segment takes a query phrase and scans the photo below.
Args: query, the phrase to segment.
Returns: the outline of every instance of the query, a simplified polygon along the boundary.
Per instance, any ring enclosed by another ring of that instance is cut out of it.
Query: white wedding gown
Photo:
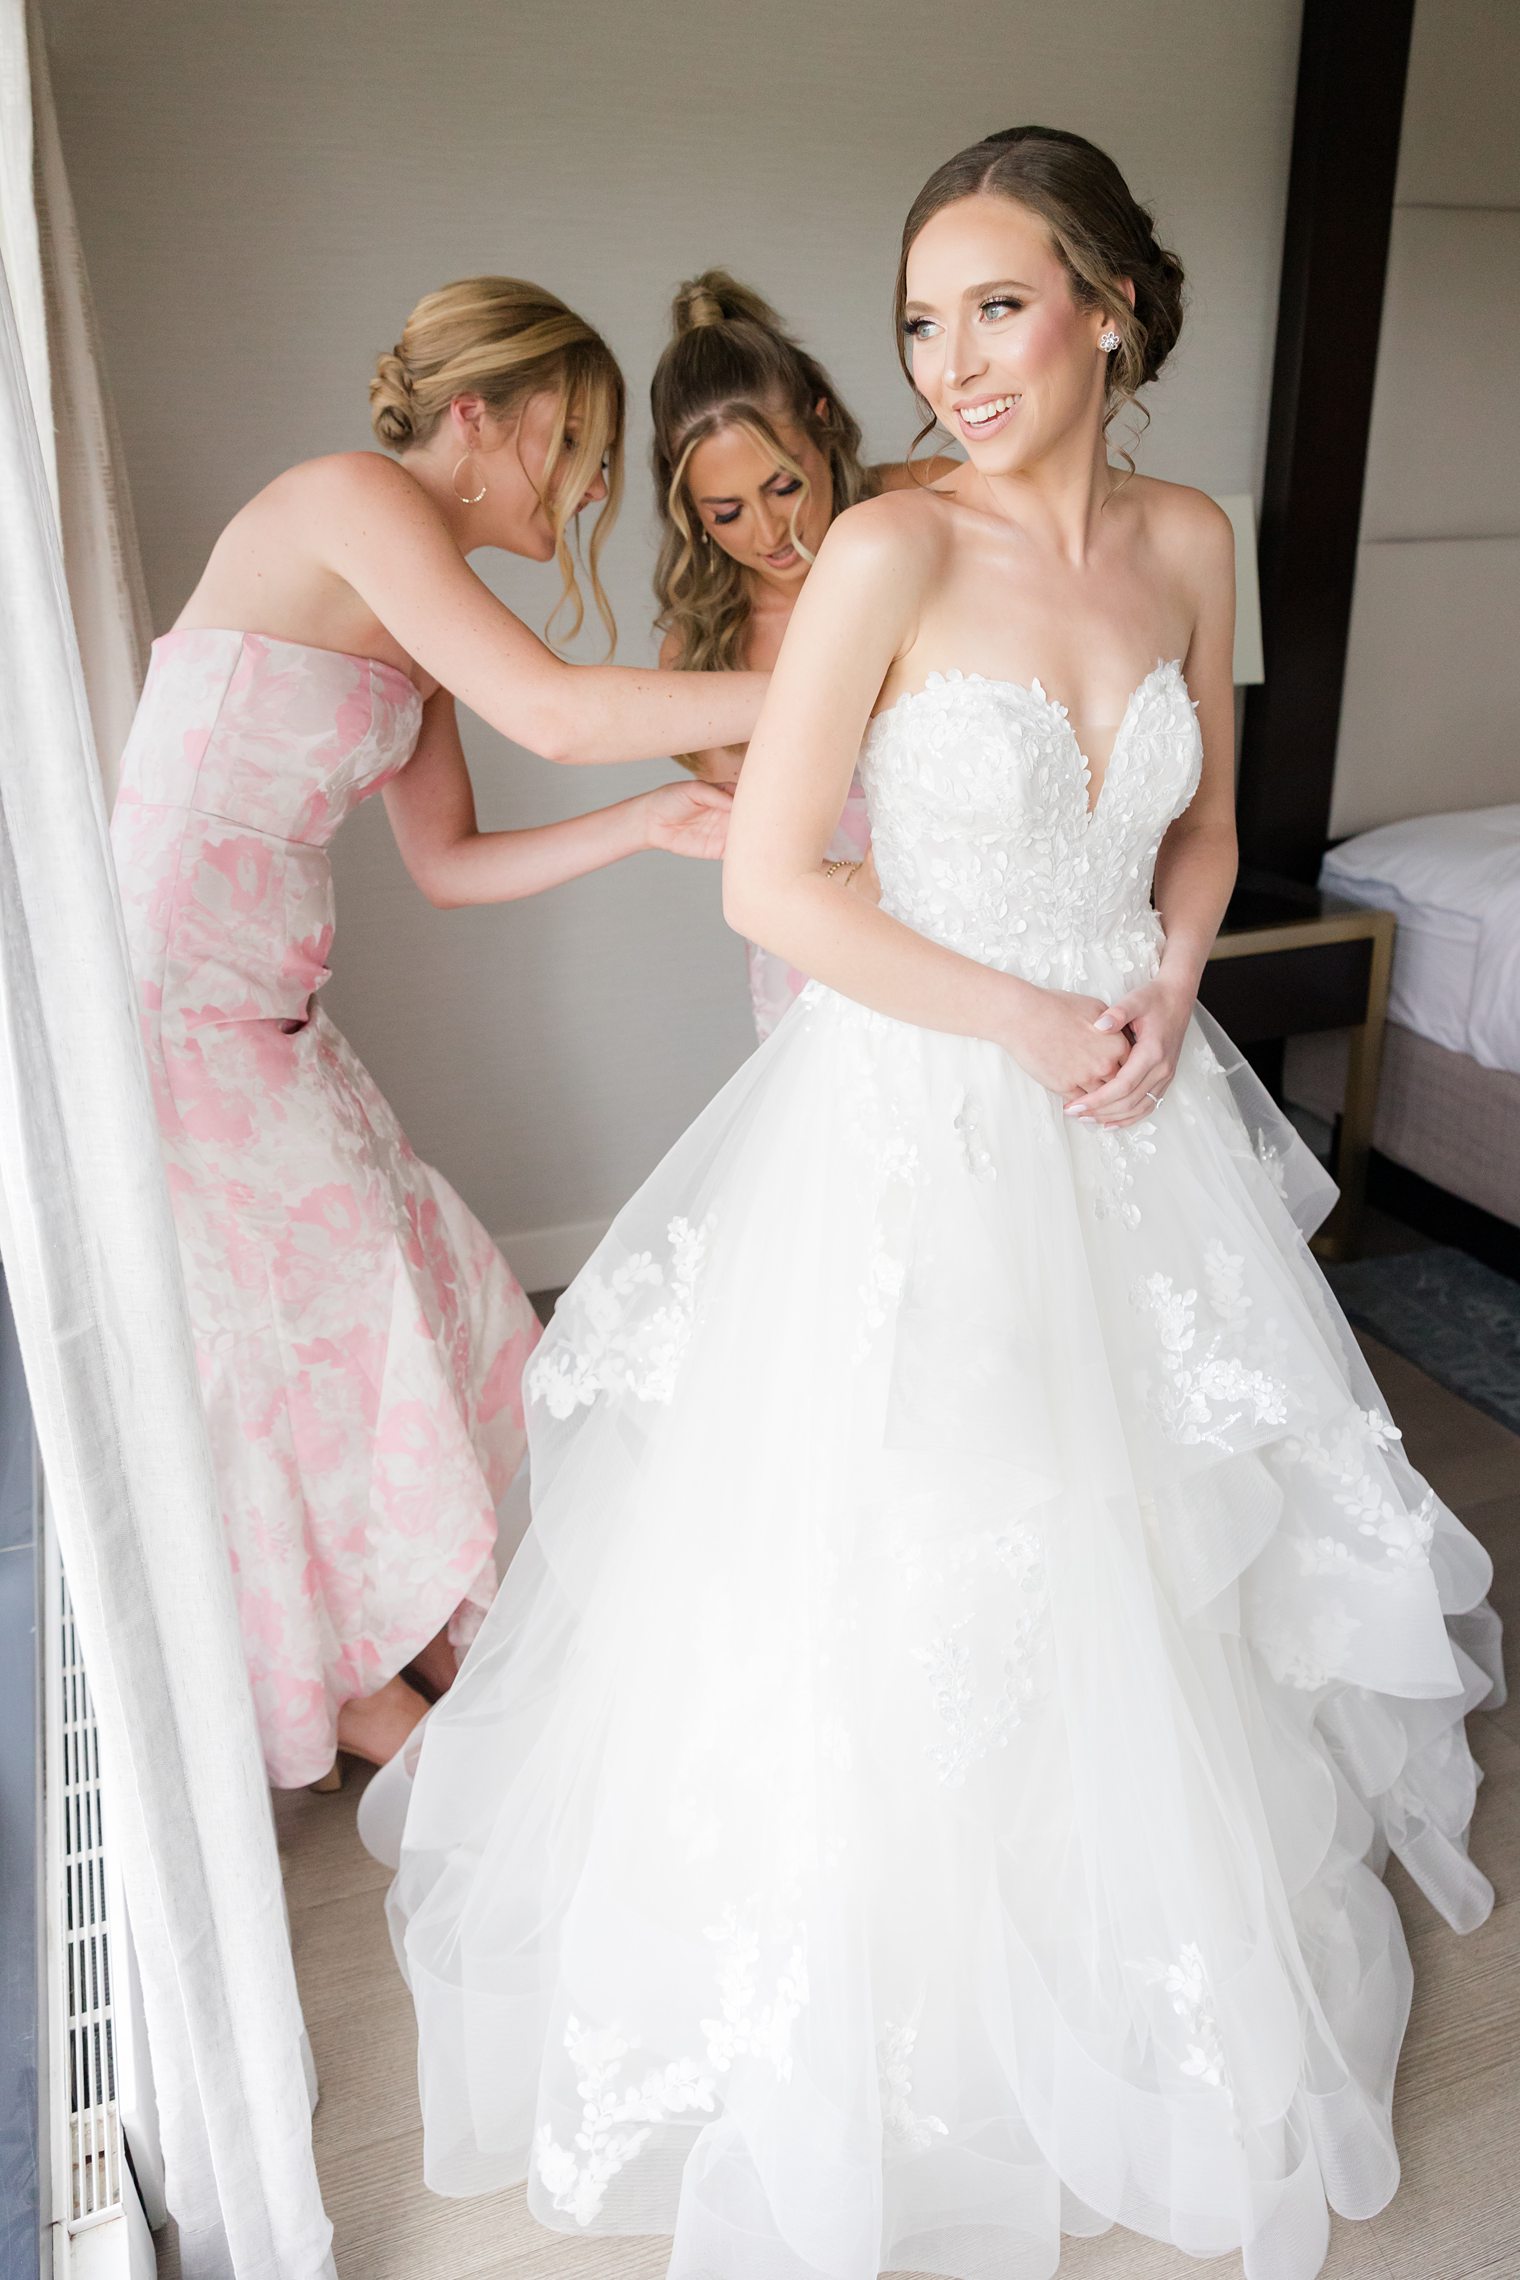
[[[1160,1113],[1125,1132],[1083,1130],[1000,1048],[881,1017],[815,983],[637,1193],[561,1303],[527,1374],[534,1520],[455,1688],[426,1721],[390,1911],[418,2015],[428,2183],[471,2194],[525,2178],[534,2216],[569,2233],[672,2233],[674,2280],[868,2280],[884,2268],[984,2280],[1039,2280],[1057,2266],[1061,2236],[1121,2223],[1203,2257],[1241,2248],[1251,2280],[1309,2280],[1325,2255],[1327,2212],[1375,2213],[1398,2181],[1389,2103],[1411,1980],[1403,1934],[1379,1872],[1390,1846],[1453,1926],[1476,1926],[1492,1896],[1465,1849],[1477,1777],[1462,1723],[1498,1671],[1486,1554],[1414,1472],[1302,1237],[1334,1191],[1215,1030],[1196,1023]],[[1106,999],[1153,970],[1160,938],[1149,890],[1159,838],[1196,788],[1201,743],[1180,667],[1164,664],[1133,693],[1096,809],[1071,725],[1038,685],[940,675],[873,721],[861,757],[885,909],[973,958]],[[400,1767],[371,1788],[372,1830],[406,1781]]]

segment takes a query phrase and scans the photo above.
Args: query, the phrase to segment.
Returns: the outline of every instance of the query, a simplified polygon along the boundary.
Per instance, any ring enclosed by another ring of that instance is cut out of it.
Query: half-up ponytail
[[[787,330],[766,300],[720,268],[683,282],[671,305],[672,334],[651,383],[654,477],[663,530],[655,578],[659,628],[677,635],[682,669],[742,669],[751,604],[743,572],[721,548],[705,544],[686,480],[692,455],[703,441],[722,430],[741,429],[800,483],[793,509],[793,541],[799,544],[796,519],[807,496],[808,477],[779,432],[778,423],[805,434],[829,466],[834,515],[869,493],[872,480],[861,459],[861,431],[824,369]]]
[[[795,347],[775,310],[756,292],[721,269],[712,269],[682,284],[673,299],[671,311],[672,340],[678,340],[687,333],[725,325],[747,324],[773,334]]]

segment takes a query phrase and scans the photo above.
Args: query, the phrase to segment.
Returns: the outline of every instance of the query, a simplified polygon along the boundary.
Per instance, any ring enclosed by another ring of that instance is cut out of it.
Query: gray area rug
[[[1454,1248],[1432,1247],[1326,1267],[1327,1278],[1346,1316],[1446,1387],[1516,1432],[1520,1432],[1520,1284]]]

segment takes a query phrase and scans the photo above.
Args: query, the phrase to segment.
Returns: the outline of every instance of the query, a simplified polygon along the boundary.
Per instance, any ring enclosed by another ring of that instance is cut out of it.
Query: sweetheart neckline
[[[1127,729],[1142,698],[1161,675],[1175,674],[1187,692],[1181,657],[1161,660],[1136,684],[1126,701],[1095,800],[1087,799],[1094,772],[1071,724],[1067,707],[1048,693],[1037,675],[1028,681],[954,669],[931,672],[920,687],[902,692],[891,704],[870,718],[867,730],[868,738],[879,724],[890,720],[905,705],[948,686],[969,685],[1012,691],[1035,701],[1064,728],[1082,770],[1083,806],[1088,826],[1093,824],[1102,808]]]

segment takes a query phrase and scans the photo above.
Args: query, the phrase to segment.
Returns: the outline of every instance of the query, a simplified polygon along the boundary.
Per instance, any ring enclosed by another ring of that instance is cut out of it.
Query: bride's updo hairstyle
[[[1119,346],[1106,358],[1105,430],[1142,387],[1158,376],[1180,333],[1183,316],[1183,269],[1177,257],[1158,243],[1150,212],[1134,198],[1113,159],[1077,134],[1037,125],[1024,125],[992,133],[947,161],[928,179],[912,205],[904,225],[895,297],[898,356],[911,385],[910,345],[905,329],[906,273],[910,249],[927,222],[946,206],[979,194],[998,194],[1024,207],[1043,222],[1081,308],[1101,310],[1119,336]],[[913,448],[933,431],[935,420],[923,398],[917,399],[926,419]],[[1133,282],[1136,301],[1131,309],[1124,280]]]
[[[798,537],[797,515],[809,492],[808,478],[779,433],[778,422],[805,434],[829,466],[835,514],[867,495],[872,481],[861,460],[861,431],[823,368],[787,331],[766,301],[721,269],[712,269],[682,285],[672,304],[672,334],[652,378],[653,468],[662,529],[655,579],[659,629],[677,635],[682,670],[742,669],[750,602],[742,569],[719,545],[704,543],[702,528],[686,482],[691,459],[702,442],[720,431],[740,429],[801,485],[793,504],[792,539],[805,558],[809,553]]]
[[[611,640],[616,627],[600,576],[600,557],[616,514],[622,487],[625,390],[620,368],[598,333],[552,294],[537,285],[508,277],[482,276],[458,281],[425,296],[414,308],[393,351],[380,356],[369,390],[372,425],[381,444],[400,455],[431,440],[456,396],[475,393],[499,416],[519,415],[531,397],[547,393],[554,403],[545,466],[552,471],[541,495],[554,531],[563,587],[550,621],[567,605],[574,614],[564,638],[573,638],[585,619],[569,538],[577,506],[604,465],[608,492],[586,552],[594,603]],[[560,448],[572,419],[577,429],[575,446],[567,455]]]

